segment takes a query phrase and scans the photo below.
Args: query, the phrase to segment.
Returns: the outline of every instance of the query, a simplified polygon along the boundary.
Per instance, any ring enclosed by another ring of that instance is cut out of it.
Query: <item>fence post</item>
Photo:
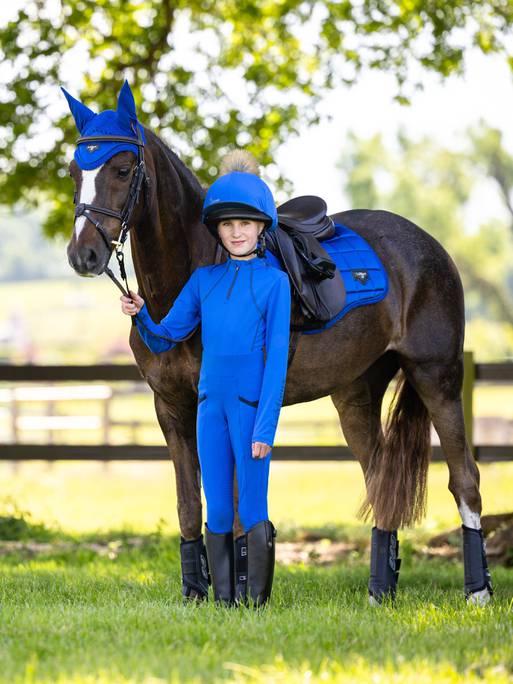
[[[473,395],[475,379],[475,371],[474,360],[472,351],[464,351],[464,372],[462,392],[462,398],[465,426],[465,431],[468,444],[472,454],[476,459],[476,452],[473,440]]]

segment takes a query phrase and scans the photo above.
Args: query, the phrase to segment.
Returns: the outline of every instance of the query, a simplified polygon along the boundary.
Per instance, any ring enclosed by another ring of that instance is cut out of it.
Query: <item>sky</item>
[[[343,172],[337,168],[349,132],[353,131],[359,136],[367,138],[379,132],[392,145],[398,130],[402,130],[415,140],[427,134],[440,144],[453,148],[463,147],[465,129],[483,119],[486,123],[502,130],[507,147],[513,152],[513,131],[510,124],[513,111],[513,76],[504,59],[497,56],[484,56],[479,50],[469,50],[466,54],[466,72],[464,77],[452,76],[445,80],[434,74],[421,71],[424,89],[412,95],[412,106],[403,106],[394,101],[393,96],[397,90],[393,75],[372,71],[364,72],[356,85],[350,88],[344,85],[329,93],[321,104],[321,110],[333,115],[333,121],[302,129],[298,138],[292,138],[280,147],[276,159],[282,174],[293,183],[293,195],[316,194],[326,199],[330,213],[350,208],[343,193]],[[476,225],[494,215],[503,215],[503,209],[492,184],[483,183],[474,199],[468,223]],[[94,70],[95,65],[73,58],[63,70],[66,85],[73,90],[73,82],[82,77],[76,65],[83,63],[85,68]],[[3,3],[0,7],[0,26],[15,14],[17,6],[31,4],[20,0],[11,0],[10,4]],[[188,61],[193,58],[187,30],[178,31],[180,41],[174,45]],[[55,88],[55,104],[49,108],[50,116],[61,114],[67,109],[60,92]],[[233,96],[237,97],[237,82],[233,83]],[[57,0],[48,0],[55,4]]]

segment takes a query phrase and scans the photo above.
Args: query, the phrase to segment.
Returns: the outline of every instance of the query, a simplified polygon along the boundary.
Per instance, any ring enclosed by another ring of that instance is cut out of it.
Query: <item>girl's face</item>
[[[263,221],[258,221],[242,218],[222,219],[218,224],[218,234],[225,248],[232,254],[238,256],[254,250],[256,246],[258,236],[265,225]],[[241,258],[250,259],[255,255],[249,255]]]

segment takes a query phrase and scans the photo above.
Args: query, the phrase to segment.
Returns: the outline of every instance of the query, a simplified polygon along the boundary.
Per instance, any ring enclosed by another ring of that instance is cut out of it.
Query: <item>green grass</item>
[[[420,549],[429,535],[459,524],[456,508],[447,489],[447,469],[442,463],[431,466],[428,515],[422,527],[400,533],[403,562],[396,608],[372,609],[367,605],[368,551],[354,552],[335,566],[278,565],[271,607],[261,612],[222,609],[212,605],[183,605],[180,596],[179,549],[172,470],[169,464],[113,464],[107,468],[95,463],[26,463],[15,469],[4,463],[0,467],[4,503],[0,507],[0,515],[12,516],[0,530],[0,536],[49,542],[103,542],[111,553],[102,556],[83,544],[69,549],[55,546],[42,556],[19,550],[0,556],[0,682],[140,683],[233,681],[238,682],[513,682],[513,569],[491,568],[496,592],[492,605],[482,609],[466,605],[462,596],[463,570],[460,562],[423,559]],[[300,538],[305,529],[329,538],[369,541],[369,526],[358,523],[354,516],[362,491],[361,473],[355,463],[273,463],[271,478],[270,507],[280,540]],[[510,510],[513,485],[513,464],[481,465],[482,485],[486,513]],[[130,546],[128,537],[136,532],[144,543],[139,549]]]
[[[278,565],[272,604],[267,611],[225,610],[212,605],[183,605],[181,599],[174,475],[169,464],[33,463],[1,464],[0,537],[57,544],[45,555],[31,556],[29,551],[0,555],[0,682],[58,683],[207,682],[222,680],[238,682],[462,682],[513,682],[513,569],[492,568],[496,596],[485,610],[465,605],[462,595],[463,572],[460,562],[422,560],[418,552],[430,535],[460,525],[455,503],[447,489],[448,471],[442,463],[430,467],[427,517],[420,527],[400,533],[403,564],[396,607],[371,610],[367,604],[368,557],[360,552],[329,568]],[[40,363],[132,362],[127,340],[131,322],[120,312],[119,295],[108,279],[78,279],[2,284],[0,290],[24,317],[30,337],[38,344],[33,361]],[[368,542],[370,528],[354,519],[364,491],[360,467],[355,463],[274,463],[271,471],[270,514],[278,529],[279,541],[300,538],[306,530],[327,538]],[[345,443],[330,398],[283,408],[276,440],[279,445]],[[481,465],[484,514],[512,510],[513,464]],[[112,404],[113,419],[143,418],[155,424],[137,434],[141,443],[164,443],[156,422],[152,395],[132,399],[117,397]],[[475,415],[513,418],[513,387],[477,385],[474,397]],[[68,402],[55,406],[63,414],[89,415],[102,411],[99,402]],[[111,554],[103,557],[83,545],[66,551],[56,545],[62,541],[110,541]],[[99,443],[101,435],[93,430],[57,434],[59,442]],[[120,444],[131,438],[127,428],[115,428],[111,442]],[[143,535],[143,548],[129,548],[127,538],[133,534]],[[9,430],[7,414],[0,414],[0,434]],[[15,348],[11,361],[21,363],[27,359]],[[8,305],[0,319],[4,324],[14,310]],[[30,432],[23,437],[31,441],[47,436]],[[29,410],[37,414],[43,408],[33,403]]]
[[[493,605],[483,610],[465,605],[461,593],[462,571],[460,564],[434,561],[406,561],[401,574],[401,591],[395,608],[370,609],[366,599],[367,561],[356,557],[330,568],[277,567],[272,606],[258,613],[248,610],[218,608],[214,605],[183,605],[180,599],[178,538],[155,538],[140,550],[123,550],[114,559],[100,558],[91,552],[62,553],[34,560],[12,556],[1,559],[0,682],[123,682],[214,681],[224,679],[239,681],[400,681],[458,682],[479,681],[513,681],[513,616],[512,612],[513,574],[501,568],[493,572],[497,589]]]

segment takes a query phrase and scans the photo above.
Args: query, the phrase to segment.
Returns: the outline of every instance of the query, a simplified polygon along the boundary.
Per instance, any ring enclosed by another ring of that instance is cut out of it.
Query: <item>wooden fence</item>
[[[54,430],[80,428],[86,419],[90,419],[93,426],[102,427],[102,418],[97,416],[52,416],[51,411],[54,402],[67,400],[77,394],[77,389],[66,385],[46,387],[43,395],[33,383],[80,383],[81,398],[105,402],[115,394],[119,395],[123,390],[87,385],[92,382],[135,382],[141,392],[149,391],[136,366],[125,364],[78,366],[0,365],[0,383],[23,385],[16,388],[0,389],[0,402],[10,403],[13,429],[13,441],[8,443],[0,443],[0,460],[16,461],[21,460],[89,460],[112,461],[143,460],[169,460],[168,447],[155,445],[142,445],[135,443],[116,445],[106,443],[75,445],[54,443]],[[473,396],[475,383],[488,382],[494,384],[513,384],[513,362],[478,364],[474,363],[472,352],[465,354],[465,367],[463,397],[467,436],[476,457],[481,462],[513,460],[513,444],[495,445],[473,444]],[[48,433],[47,444],[18,443],[17,438],[17,426],[24,427],[24,419],[16,413],[17,400],[13,392],[18,392],[18,398],[35,401],[44,399],[49,409],[49,415],[32,417],[32,426],[42,426]],[[354,460],[349,448],[343,446],[275,446],[272,457],[276,460]],[[133,421],[111,421],[103,420],[103,425],[122,425],[134,427]],[[443,458],[439,447],[433,446],[433,461]]]

